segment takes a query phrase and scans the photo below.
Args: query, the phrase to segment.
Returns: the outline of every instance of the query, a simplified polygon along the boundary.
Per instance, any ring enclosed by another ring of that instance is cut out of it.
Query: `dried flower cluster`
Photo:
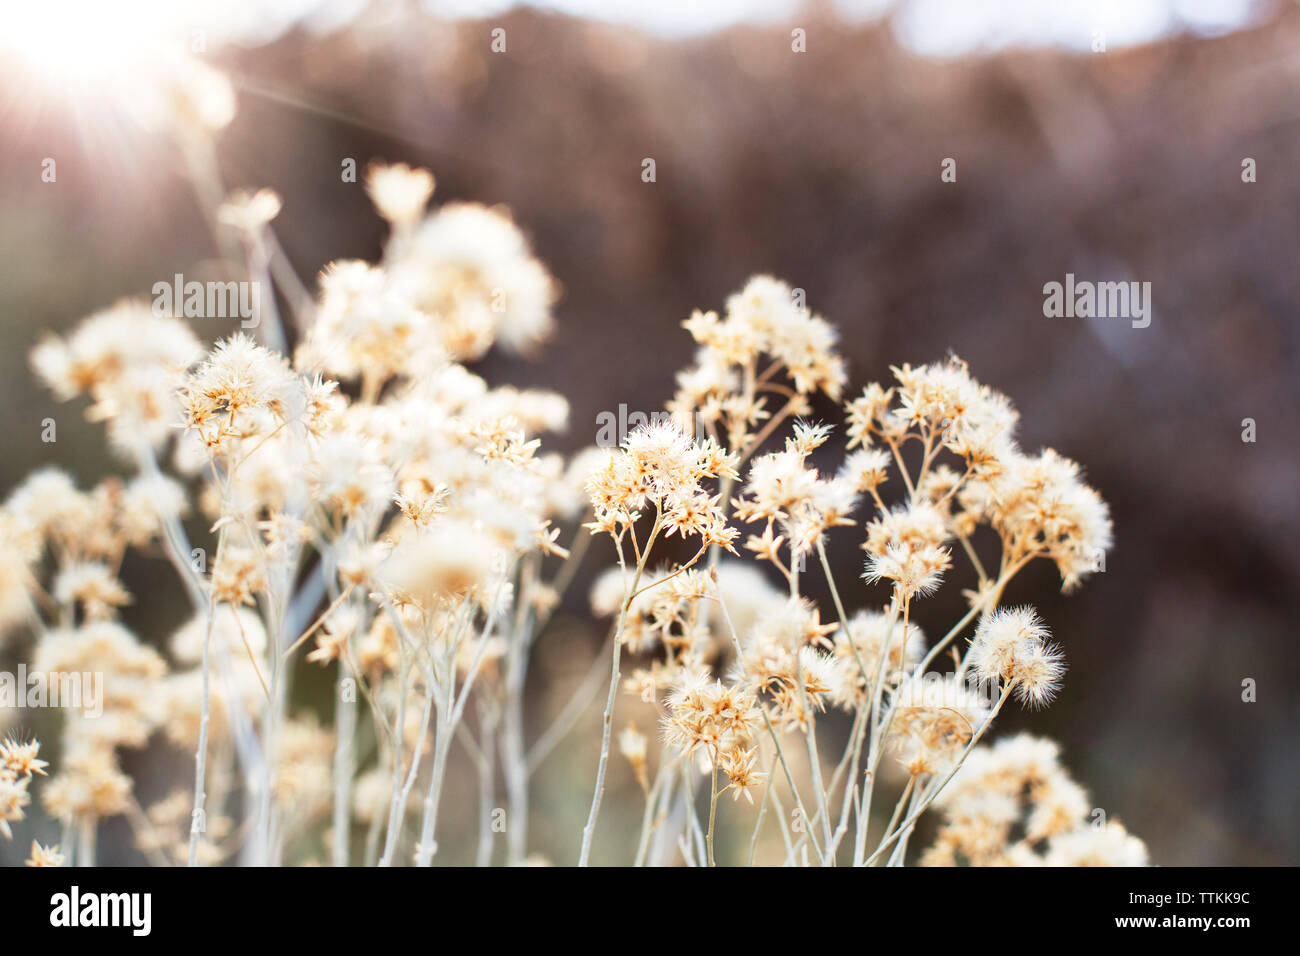
[[[980,742],[1011,695],[1030,708],[1048,705],[1062,682],[1063,660],[1034,609],[1002,607],[1005,587],[1034,558],[1052,560],[1069,591],[1095,570],[1112,537],[1107,507],[1068,458],[1019,450],[1011,402],[975,380],[959,359],[894,369],[894,384],[873,384],[846,404],[839,464],[833,427],[807,422],[814,398],[841,402],[848,378],[832,326],[804,306],[802,291],[760,276],[726,302],[725,316],[696,312],[683,324],[700,348],[668,407],[672,417],[635,430],[614,450],[590,448],[567,462],[541,445],[569,416],[560,394],[492,385],[466,367],[495,346],[530,351],[550,332],[557,285],[504,212],[462,202],[429,209],[436,182],[424,169],[372,167],[366,189],[391,231],[379,262],[338,261],[323,269],[315,295],[298,286],[271,229],[282,203],[270,190],[228,195],[211,179],[199,183],[221,243],[244,249],[247,275],[275,282],[281,297],[262,297],[252,329],[203,346],[185,320],[127,300],[36,346],[30,362],[60,400],[86,399],[128,474],[85,489],[55,466],[33,473],[0,507],[0,641],[51,682],[84,677],[81,699],[65,700],[52,776],[39,790],[42,808],[64,835],[59,846],[33,842],[28,865],[93,864],[100,822],[124,816],[140,853],[155,864],[432,863],[439,854],[447,799],[478,783],[476,862],[536,863],[529,840],[530,779],[600,689],[600,671],[541,734],[524,718],[537,644],[593,540],[614,545],[590,598],[596,617],[610,618],[609,679],[598,756],[590,809],[576,859],[590,862],[615,743],[642,795],[636,864],[749,862],[903,864],[916,820],[933,804],[943,823],[921,863],[1144,863],[1145,849],[1115,822],[1091,828],[1084,793],[1064,775],[1052,745],[1020,736],[990,747]],[[202,69],[176,81],[172,120],[193,160],[233,115],[233,93]],[[128,610],[155,597],[131,593],[123,580],[127,559],[168,563],[190,610],[165,634],[134,633]],[[0,746],[0,834],[28,821],[38,745],[11,740]],[[145,788],[123,770],[148,745],[194,755],[194,779]],[[968,612],[935,641],[916,622],[919,607],[962,566]],[[304,668],[325,668],[336,688],[323,719],[298,690]],[[862,544],[862,566],[833,568],[826,545],[833,533]],[[657,748],[632,722],[614,735],[619,700],[662,731]],[[848,732],[838,758],[818,742],[827,720]],[[892,813],[872,802],[887,786],[898,794]],[[494,825],[501,797],[508,825],[503,840]],[[747,798],[719,814],[719,795]]]
[[[13,839],[11,823],[23,821],[25,814],[25,809],[31,800],[29,788],[33,775],[45,775],[46,762],[37,758],[39,743],[34,740],[23,744],[11,738],[0,743],[0,834],[7,839]]]
[[[949,815],[962,809],[948,784],[981,748],[980,741],[1010,695],[1028,707],[1045,707],[1057,694],[1064,672],[1063,656],[1033,608],[1000,606],[1007,584],[1034,558],[1053,560],[1068,592],[1097,569],[1112,537],[1107,507],[1073,463],[1050,450],[1031,457],[1014,440],[1018,416],[1007,398],[975,380],[961,360],[895,368],[893,385],[871,384],[845,405],[845,449],[838,470],[821,470],[832,428],[795,419],[780,451],[761,451],[784,418],[807,413],[811,391],[839,395],[845,374],[824,321],[795,306],[788,286],[760,277],[729,302],[727,320],[697,313],[685,323],[702,347],[696,367],[682,375],[672,407],[680,423],[697,422],[712,443],[724,435],[744,484],[717,512],[752,528],[742,547],[779,574],[783,590],[715,552],[704,575],[690,562],[647,569],[658,520],[644,544],[634,537],[639,514],[626,508],[619,523],[595,521],[590,528],[613,537],[623,575],[605,574],[591,593],[594,612],[617,617],[606,728],[612,719],[621,648],[641,657],[623,689],[659,709],[665,744],[658,775],[650,787],[637,862],[665,862],[679,851],[689,863],[713,863],[716,797],[729,788],[749,796],[756,785],[777,808],[787,862],[901,864],[917,819],[944,794]],[[825,546],[834,529],[859,527],[866,594],[885,586],[884,603],[848,613]],[[953,572],[960,553],[975,584],[964,592],[969,611],[933,644],[912,618]],[[694,804],[693,762],[712,774],[709,826],[673,843],[651,837]],[[885,830],[871,849],[872,802],[888,751],[902,771],[899,798]],[[1099,858],[1132,862],[1137,856],[1105,852],[1105,841],[1131,840],[1115,822],[1097,831],[1082,828],[1078,811],[1057,832],[1085,858],[1092,839]],[[852,727],[839,761],[827,766],[817,739],[818,719],[841,710]],[[633,434],[605,468],[609,474],[644,472],[638,450],[653,439],[649,427]],[[830,614],[804,593],[809,572],[831,592]],[[586,857],[603,787],[607,739],[583,848]],[[596,514],[608,513],[608,479],[589,485]],[[798,826],[787,826],[778,784],[784,784]],[[787,398],[777,414],[767,412],[770,394]],[[646,775],[644,749],[637,747],[635,773]],[[979,557],[996,540],[996,564]],[[626,535],[632,535],[632,558],[622,554]],[[732,480],[724,475],[719,489],[728,496]],[[718,790],[719,770],[731,781]],[[933,849],[925,860],[947,859]]]
[[[1094,810],[1085,790],[1072,780],[1060,765],[1058,745],[1046,739],[1021,734],[975,750],[935,804],[943,821],[934,844],[921,855],[920,864],[930,866],[970,865],[979,866],[1145,866],[1148,862],[1146,849],[1141,840],[1127,833],[1117,821],[1107,821],[1103,812]]]

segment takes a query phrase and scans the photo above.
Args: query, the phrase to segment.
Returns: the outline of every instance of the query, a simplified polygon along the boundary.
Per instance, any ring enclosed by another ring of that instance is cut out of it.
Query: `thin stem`
[[[451,724],[452,700],[455,677],[454,650],[449,652],[443,663],[443,694],[438,709],[438,716],[434,742],[434,759],[429,788],[426,795],[420,839],[417,849],[416,866],[429,867],[437,850],[436,837],[436,823],[451,740],[454,728]]]
[[[714,852],[714,839],[716,823],[716,816],[718,793],[718,767],[716,756],[712,763],[710,810],[707,837],[707,859],[709,867],[716,867]]]
[[[915,823],[905,829],[901,837],[897,841],[893,851],[886,865],[888,867],[899,867],[903,865],[906,857],[908,843],[914,830]],[[913,811],[922,797],[921,791],[917,789],[912,794],[908,806],[908,812]]]
[[[350,584],[317,618],[314,623],[303,632],[282,654],[282,659],[287,659],[321,627],[329,617],[349,596],[355,586]]]
[[[814,791],[817,799],[818,811],[822,827],[824,844],[829,850],[822,858],[823,865],[828,865],[831,858],[829,851],[832,837],[825,789],[823,784],[815,730],[815,715],[811,709],[802,672],[801,655],[796,653],[796,680],[799,686],[802,707],[808,722],[807,731],[804,735]]]
[[[420,730],[416,740],[408,768],[401,787],[394,790],[390,802],[386,841],[382,855],[378,863],[381,868],[391,866],[409,800],[409,796],[417,775],[421,756],[427,735],[435,689],[426,673],[426,691]],[[401,765],[402,754],[399,748],[393,755],[395,777]],[[399,747],[404,738],[404,718],[399,718]]]
[[[887,730],[895,710],[892,704],[887,714],[883,729],[878,718],[887,663],[892,645],[892,635],[899,608],[895,600],[891,605],[888,625],[875,680],[871,690],[869,754],[867,776],[859,816],[859,828],[855,840],[855,860],[860,859],[865,850],[865,843],[870,823],[870,814],[878,765],[883,753]],[[903,608],[904,618],[904,628],[900,652],[900,662],[905,652],[908,614],[910,610],[910,599],[905,599]]]
[[[656,502],[656,519],[637,564],[631,584],[627,589],[615,634],[611,665],[611,675],[605,710],[603,715],[602,740],[595,790],[587,821],[583,833],[582,843],[578,865],[583,868],[589,865],[591,845],[603,795],[610,746],[613,718],[620,676],[620,659],[623,633],[628,613],[645,567],[646,558],[662,524],[662,509]],[[623,553],[619,547],[619,562],[623,566]]]
[[[892,832],[896,825],[904,806],[907,805],[917,779],[917,774],[911,774],[904,789],[897,802],[895,808],[888,824],[885,829],[886,833]]]
[[[464,725],[458,728],[458,735],[475,762],[479,773],[479,838],[476,859],[476,867],[490,867],[493,853],[493,818],[495,798],[495,780],[497,725],[499,716],[495,703],[482,703],[477,707],[482,743],[476,746],[472,735]]]
[[[83,817],[80,822],[80,846],[78,854],[78,865],[84,867],[95,867],[97,824],[97,819],[93,817]]]
[[[768,716],[765,707],[760,707],[760,712],[771,737],[776,747],[777,756],[785,775],[788,784],[802,818],[806,823],[804,834],[807,840],[812,843],[814,850],[818,855],[819,859],[823,859],[822,852],[812,832],[813,821],[807,812],[794,781],[793,776],[784,755],[782,747]]]
[[[443,680],[443,695],[438,705],[437,723],[434,741],[434,759],[429,788],[426,797],[416,860],[417,867],[429,867],[437,850],[436,826],[451,740],[461,719],[487,649],[488,641],[494,630],[501,605],[501,590],[512,571],[501,576],[492,597],[491,608],[479,636],[476,653],[464,680],[459,697],[456,693],[456,667],[457,653],[465,636],[461,627],[448,643],[442,664]],[[466,625],[473,616],[471,612],[466,618]],[[471,606],[467,597],[466,608]]]
[[[666,784],[670,794],[673,771],[668,760],[669,749],[666,745],[662,752],[658,771],[653,784],[646,794],[646,802],[643,812],[641,829],[633,866],[642,867],[644,863],[652,832],[661,820],[664,814],[655,812]]]
[[[966,759],[990,726],[1015,687],[1016,681],[1006,683],[1002,694],[989,716],[974,734],[946,776],[928,792],[920,805],[891,833],[883,839],[871,857],[862,865],[869,866],[920,817],[939,794],[958,772]]]
[[[838,766],[830,787],[832,791],[837,787],[847,759],[851,754],[851,762],[844,795],[841,806],[841,819],[829,852],[833,856],[847,828],[850,795],[857,785],[856,778],[862,745],[866,729],[866,707],[858,708],[845,755]],[[823,537],[817,539],[818,554],[837,612],[840,624],[843,629],[859,673],[866,679],[867,670],[861,658],[849,626],[849,622],[828,560]],[[882,660],[887,660],[889,647],[885,646]]]
[[[333,864],[337,867],[348,866],[350,838],[352,780],[356,770],[355,741],[357,718],[357,702],[344,666],[340,661],[336,689],[336,711],[335,715],[336,747],[333,770],[335,786],[333,813]]]
[[[767,806],[772,793],[772,786],[775,767],[773,762],[768,769],[763,799],[761,800],[754,829],[751,838],[747,865],[753,867],[757,845]]]
[[[900,473],[908,492],[909,500],[914,500],[916,495],[916,488],[912,481],[904,462],[898,446],[893,437],[881,432],[893,454]]]
[[[211,684],[210,675],[212,632],[215,615],[215,589],[208,587],[208,605],[202,654],[201,703],[200,729],[195,764],[195,779],[194,804],[191,822],[188,852],[188,866],[196,866],[198,862],[198,849],[201,836],[206,829],[206,771],[208,752],[208,740],[211,715]],[[227,526],[223,525],[219,532],[214,568],[218,566],[224,549]]]
[[[974,549],[968,537],[961,535],[957,535],[959,541],[977,573],[979,582],[982,587],[987,584],[988,580],[987,572]]]

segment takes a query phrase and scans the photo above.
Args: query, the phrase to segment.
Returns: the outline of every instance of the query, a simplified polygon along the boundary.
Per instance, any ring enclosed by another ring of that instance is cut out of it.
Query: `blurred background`
[[[1009,713],[1000,724],[1055,736],[1097,805],[1145,839],[1159,865],[1300,863],[1300,667],[1295,620],[1300,607],[1300,225],[1300,6],[1287,2],[1002,2],[627,2],[580,0],[534,5],[296,0],[209,5],[174,2],[32,4],[6,11],[0,51],[0,375],[5,440],[0,495],[53,458],[86,486],[115,469],[100,431],[37,387],[25,357],[37,338],[178,272],[201,274],[217,253],[171,143],[132,124],[111,82],[140,69],[144,40],[183,43],[236,80],[240,113],[219,142],[221,170],[231,187],[273,187],[285,200],[277,235],[305,280],[333,258],[377,258],[385,231],[359,184],[340,181],[343,159],[402,161],[434,170],[438,202],[459,199],[506,204],[563,287],[556,337],[534,361],[492,355],[474,368],[492,381],[559,389],[572,401],[571,428],[550,445],[570,452],[592,443],[601,411],[660,409],[693,348],[680,323],[695,308],[716,308],[757,271],[785,278],[842,332],[852,395],[899,363],[936,361],[952,350],[1021,409],[1024,446],[1050,445],[1080,461],[1113,510],[1117,541],[1104,572],[1068,598],[1042,561],[1016,581],[1008,599],[1037,603],[1072,665],[1060,701],[1042,714]],[[549,634],[533,682],[536,727],[561,708],[600,645],[604,628],[584,617],[586,583],[613,556],[597,545]],[[580,730],[538,774],[533,848],[560,863],[574,856],[598,745]],[[1151,282],[1153,322],[1140,330],[1119,319],[1044,318],[1043,285],[1066,277]],[[614,767],[598,855],[621,860],[620,793],[630,822],[640,807],[631,773]],[[128,625],[161,634],[184,618],[182,597],[156,593],[127,611]],[[961,614],[956,586],[923,607],[920,622],[937,627]],[[853,535],[841,534],[831,557],[852,581],[862,560]],[[162,564],[128,565],[127,586],[141,595]],[[103,837],[103,862],[140,861],[120,840]],[[237,321],[198,320],[207,340],[232,333]],[[58,444],[40,442],[43,418],[58,419]],[[57,182],[42,182],[42,161],[57,158]],[[491,30],[505,29],[506,52],[491,52]],[[656,182],[642,182],[642,159],[655,159]],[[955,159],[956,182],[940,181],[943,160]],[[1257,682],[1257,702],[1242,702],[1243,680]],[[1256,421],[1257,441],[1242,441],[1245,418]]]

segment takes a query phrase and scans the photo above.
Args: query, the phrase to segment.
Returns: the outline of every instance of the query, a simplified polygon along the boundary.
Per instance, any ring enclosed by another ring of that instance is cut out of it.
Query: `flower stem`
[[[712,763],[711,791],[709,824],[707,834],[707,851],[708,867],[716,867],[714,852],[714,841],[718,792],[718,768],[716,757]]]

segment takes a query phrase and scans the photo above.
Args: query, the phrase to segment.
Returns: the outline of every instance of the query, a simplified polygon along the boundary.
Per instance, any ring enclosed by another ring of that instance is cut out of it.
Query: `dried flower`
[[[368,171],[366,185],[367,191],[381,215],[395,226],[411,225],[422,216],[435,187],[434,178],[428,170],[414,169],[403,163],[389,165],[375,164]]]
[[[1060,652],[1047,641],[1048,631],[1031,607],[1000,608],[982,619],[973,639],[968,658],[969,665],[981,679],[996,682],[1002,680],[1013,686],[1022,702],[1029,706],[1040,707],[1050,702],[1059,688],[1064,669]]]
[[[59,845],[55,844],[51,847],[45,847],[33,839],[28,860],[24,862],[27,867],[61,867],[64,863],[64,857],[59,851]]]
[[[804,830],[769,812],[787,862],[901,862],[917,817],[932,806],[941,819],[923,864],[1025,865],[1146,863],[1146,848],[1117,823],[1088,827],[1089,795],[1062,770],[1055,744],[1022,735],[988,745],[985,734],[1012,691],[1029,707],[1054,698],[1064,663],[1033,609],[1000,607],[1008,582],[1032,560],[1051,559],[1069,591],[1099,567],[1113,535],[1108,508],[1074,462],[1049,449],[1027,455],[1014,439],[1019,415],[1005,396],[977,382],[961,359],[898,368],[845,404],[842,430],[805,420],[817,396],[840,402],[848,379],[833,326],[807,308],[802,291],[767,275],[754,277],[717,312],[696,311],[683,323],[698,349],[666,408],[611,449],[587,448],[567,460],[548,446],[569,418],[569,402],[553,392],[493,385],[464,365],[498,346],[527,352],[551,333],[558,287],[506,211],[461,202],[428,209],[435,181],[426,169],[375,164],[365,188],[392,230],[379,262],[337,261],[324,267],[313,299],[294,284],[275,290],[299,324],[295,355],[280,355],[272,327],[203,347],[182,320],[127,300],[36,346],[30,364],[61,400],[84,396],[134,473],[83,489],[56,467],[32,473],[0,507],[0,638],[31,629],[33,671],[103,677],[102,699],[66,704],[56,772],[47,782],[37,742],[0,742],[0,836],[25,819],[36,787],[48,815],[89,835],[101,819],[129,814],[137,848],[153,860],[220,864],[237,849],[259,864],[314,858],[322,831],[336,864],[351,863],[360,844],[384,866],[408,857],[427,866],[439,850],[439,808],[461,797],[459,743],[476,765],[485,808],[501,773],[512,821],[506,863],[527,864],[528,782],[586,696],[558,707],[557,726],[524,747],[529,678],[581,642],[538,638],[562,603],[589,535],[569,546],[574,524],[610,537],[618,558],[591,586],[592,614],[610,619],[612,653],[597,775],[579,861],[589,862],[612,745],[628,762],[646,798],[639,855],[714,862],[719,796],[730,790],[735,814],[765,781],[774,806],[792,789]],[[161,63],[164,101],[139,103],[196,148],[232,119],[235,103],[229,80],[200,63]],[[128,593],[138,560],[166,560],[195,609],[165,644],[138,636],[116,619],[124,606],[154,604],[158,592]],[[240,233],[255,268],[283,278],[272,228],[282,202],[267,189],[232,195],[206,212]],[[121,750],[149,744],[198,754],[195,782],[146,808]],[[339,689],[331,730],[304,711],[287,678],[300,656],[333,672]],[[916,622],[919,599],[968,572],[967,615],[934,644]],[[893,823],[873,852],[866,844],[887,745],[908,773]],[[646,737],[632,723],[613,734],[620,687],[656,711],[667,746],[652,781]],[[887,604],[831,564],[836,535],[862,540],[867,584],[890,582]],[[678,841],[681,812],[695,796],[692,760],[712,781],[708,833]],[[60,865],[60,849],[33,842],[28,866]],[[818,726],[832,705],[849,713],[847,736]],[[823,776],[828,741],[842,739],[843,754]],[[181,523],[191,511],[208,519],[205,538]],[[668,559],[676,537],[687,541],[684,559]],[[1001,545],[994,564],[980,563],[984,546]],[[824,578],[831,604],[814,601]]]

